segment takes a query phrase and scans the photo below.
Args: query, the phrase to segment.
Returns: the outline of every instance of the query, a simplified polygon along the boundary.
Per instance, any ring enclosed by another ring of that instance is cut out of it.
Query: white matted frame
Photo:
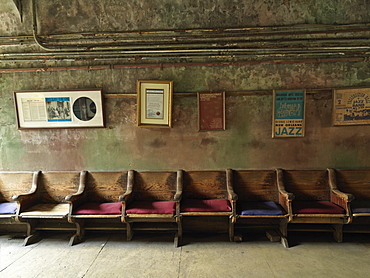
[[[138,110],[137,108],[138,116],[137,123],[139,127],[165,127],[170,128],[172,125],[171,121],[172,107],[173,81],[140,80],[137,80],[137,96]]]
[[[35,91],[15,91],[14,94],[15,107],[16,111],[18,128],[23,129],[54,128],[91,128],[104,127],[103,104],[102,89],[87,89],[85,90],[69,90]]]

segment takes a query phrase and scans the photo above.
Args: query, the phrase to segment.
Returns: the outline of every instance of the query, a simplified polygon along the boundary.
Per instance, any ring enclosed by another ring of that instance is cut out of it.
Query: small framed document
[[[198,125],[199,131],[216,130],[225,130],[225,92],[198,92]]]
[[[137,83],[138,122],[138,127],[171,127],[172,102],[173,88],[173,81],[160,81],[138,80]]]

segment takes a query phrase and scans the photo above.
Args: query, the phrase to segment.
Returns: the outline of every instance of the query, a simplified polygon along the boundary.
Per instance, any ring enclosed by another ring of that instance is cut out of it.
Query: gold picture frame
[[[140,127],[159,127],[168,128],[172,127],[172,108],[173,86],[173,81],[155,80],[137,80],[137,103],[138,107],[137,112],[137,125]]]

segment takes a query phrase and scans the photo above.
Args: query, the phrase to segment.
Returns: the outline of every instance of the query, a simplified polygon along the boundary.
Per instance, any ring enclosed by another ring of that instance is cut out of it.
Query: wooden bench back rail
[[[276,180],[276,172],[273,170],[233,170],[233,187],[234,191],[238,197],[238,201],[273,201],[279,204],[279,193]]]
[[[102,172],[96,171],[88,171],[86,177],[85,194],[85,201],[102,203],[109,202],[119,202],[119,197],[125,193],[127,184],[127,171]]]
[[[189,199],[227,199],[231,200],[235,198],[235,194],[232,190],[232,181],[228,181],[227,175],[227,171],[184,171],[183,176],[183,182],[182,199],[188,198]],[[229,170],[231,174],[231,170]]]
[[[178,182],[177,173],[176,171],[134,171],[133,174],[132,194],[132,198],[136,200],[147,201],[168,201],[173,200],[178,190],[177,186]]]
[[[283,179],[283,183],[286,191],[294,194],[295,200],[306,201],[312,201],[327,200],[331,200],[328,173],[326,170],[282,170]]]
[[[9,202],[13,201],[13,197],[30,191],[32,183],[34,172],[0,172],[0,202]]]
[[[370,169],[349,170],[347,169],[341,170],[335,169],[337,170],[332,170],[336,178],[336,184],[339,190],[354,195],[355,200],[370,200]]]

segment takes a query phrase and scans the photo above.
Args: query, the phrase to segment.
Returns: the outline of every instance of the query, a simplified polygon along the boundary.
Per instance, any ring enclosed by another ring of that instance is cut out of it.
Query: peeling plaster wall
[[[158,68],[118,69],[111,70],[5,73],[0,75],[0,170],[108,170],[131,169],[153,170],[166,169],[282,168],[357,168],[370,167],[369,144],[370,126],[333,127],[331,123],[332,111],[332,95],[329,88],[370,86],[370,62],[362,62],[243,65],[209,67],[203,66]],[[307,1],[176,1],[95,1],[93,6],[90,0],[66,1],[51,1],[41,0],[37,2],[45,20],[41,22],[40,34],[51,34],[93,31],[115,31],[124,30],[256,26],[276,26],[307,23],[336,24],[367,22],[369,9],[367,1]],[[102,88],[107,97],[104,104],[107,128],[101,129],[71,129],[17,130],[12,91],[21,90],[54,89],[76,89],[80,88]],[[173,129],[140,128],[136,126],[136,99],[132,97],[111,97],[111,94],[135,94],[137,79],[161,79],[174,80]],[[271,139],[272,95],[264,93],[242,94],[246,91],[271,91],[275,89],[303,89],[311,89],[307,95],[306,114],[306,133],[305,138]],[[226,106],[226,131],[197,132],[197,101],[195,96],[175,96],[180,93],[194,93],[198,91],[227,91]],[[13,22],[17,14],[0,12],[0,17],[10,24],[0,25],[0,36],[17,35],[31,32],[30,24],[16,26]],[[29,1],[24,2],[24,21],[30,23]]]

